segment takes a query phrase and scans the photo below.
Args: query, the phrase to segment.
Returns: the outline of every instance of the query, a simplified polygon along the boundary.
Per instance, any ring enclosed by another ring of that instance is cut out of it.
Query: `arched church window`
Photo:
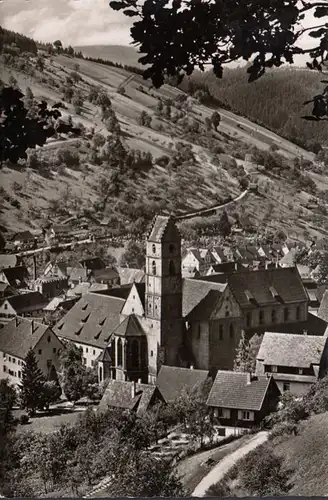
[[[137,340],[133,340],[132,343],[131,349],[132,359],[132,363],[134,367],[139,367],[139,344]]]
[[[169,263],[169,274],[172,276],[176,275],[175,274],[175,268],[174,263],[175,262],[171,261]]]
[[[156,246],[154,243],[152,246],[152,252],[155,253],[156,253]]]
[[[156,263],[154,260],[152,263],[152,274],[155,275],[156,275]]]
[[[173,253],[175,248],[173,244],[170,244],[169,247],[169,252],[172,253]]]
[[[117,364],[118,366],[122,366],[123,356],[123,348],[121,339],[118,339],[117,346]]]

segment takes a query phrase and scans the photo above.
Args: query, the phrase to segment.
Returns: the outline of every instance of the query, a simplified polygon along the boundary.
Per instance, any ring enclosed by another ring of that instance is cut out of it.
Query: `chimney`
[[[136,395],[136,382],[134,381],[132,382],[131,393],[131,398],[134,399]]]
[[[37,256],[33,255],[33,280],[36,280],[37,278],[36,262],[36,257]]]
[[[252,374],[251,372],[247,372],[247,385],[251,385],[251,378]]]
[[[143,381],[139,378],[137,382],[139,384],[143,383],[141,382]]]
[[[307,335],[308,331],[307,330],[303,330],[303,335]]]
[[[193,370],[194,368],[193,364],[192,366],[191,364],[190,369]]]

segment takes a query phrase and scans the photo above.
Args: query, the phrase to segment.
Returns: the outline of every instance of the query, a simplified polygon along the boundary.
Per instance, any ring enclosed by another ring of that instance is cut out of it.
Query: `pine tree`
[[[236,356],[234,362],[234,372],[253,372],[253,360],[251,356],[250,343],[246,336],[244,331],[242,331],[240,340],[238,346],[236,350]]]
[[[218,223],[218,229],[220,234],[224,237],[226,237],[230,235],[231,231],[231,225],[228,218],[226,211],[224,211]]]
[[[21,395],[20,394],[22,406],[33,416],[36,410],[42,403],[43,394],[44,390],[45,378],[39,367],[33,350],[30,348],[24,361],[22,372]]]

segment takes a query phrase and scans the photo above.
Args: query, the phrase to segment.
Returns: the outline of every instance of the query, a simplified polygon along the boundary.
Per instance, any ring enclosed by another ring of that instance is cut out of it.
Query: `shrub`
[[[18,209],[20,209],[21,205],[19,201],[15,199],[14,199],[12,200],[11,200],[10,204],[14,207]]]
[[[19,423],[22,425],[24,425],[28,424],[29,420],[29,416],[26,414],[22,414],[19,419]]]

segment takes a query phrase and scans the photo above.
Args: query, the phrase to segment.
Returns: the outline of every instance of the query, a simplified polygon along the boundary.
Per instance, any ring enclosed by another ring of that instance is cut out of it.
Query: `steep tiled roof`
[[[241,267],[240,264],[233,262],[222,262],[224,263],[214,264],[212,265],[213,271],[216,273],[228,273],[235,272],[237,267],[237,271]]]
[[[204,281],[200,279],[183,279],[183,316],[185,317],[203,300],[210,290],[223,291],[226,285],[219,283],[215,283]]]
[[[17,313],[20,314],[33,311],[44,308],[48,302],[44,296],[38,292],[28,292],[23,294],[15,295],[11,296],[6,299]]]
[[[110,349],[107,347],[104,348],[104,349],[98,357],[96,361],[107,362],[111,363],[112,361],[110,354]]]
[[[157,377],[156,384],[166,403],[174,401],[181,393],[183,389],[188,389],[190,390],[203,383],[209,377],[209,372],[204,370],[200,370],[162,365]]]
[[[26,286],[26,280],[28,276],[28,274],[27,270],[25,266],[18,266],[16,267],[5,268],[0,271],[4,274],[9,284],[14,287],[22,287]]]
[[[80,261],[80,264],[90,270],[97,270],[102,269],[106,267],[106,265],[102,259],[98,257],[90,257],[92,258],[87,258]]]
[[[145,280],[145,273],[143,270],[131,268],[119,267],[117,269],[120,277],[121,285],[133,283],[134,282],[139,283]]]
[[[326,290],[322,298],[318,312],[318,317],[328,322],[328,290]]]
[[[257,307],[263,305],[276,305],[308,301],[307,294],[296,268],[297,267],[287,268],[241,272],[233,273],[227,276],[229,286],[237,301],[241,307]],[[250,291],[250,293],[251,301],[245,294]],[[278,295],[276,298],[271,291],[276,291]]]
[[[195,258],[200,262],[204,261],[203,260],[203,256],[202,258],[200,251],[196,248],[190,248],[189,251],[189,253],[192,253]]]
[[[215,246],[217,247],[213,247],[212,251],[215,251],[218,256],[219,256],[222,261],[226,261],[226,256],[223,249],[220,247],[219,247]]]
[[[208,406],[225,408],[230,409],[234,409],[260,411],[272,377],[260,376],[252,377],[251,382],[248,386],[247,381],[248,374],[230,371],[218,371],[207,401]]]
[[[128,316],[115,328],[113,332],[115,335],[127,337],[130,336],[145,336],[145,333],[137,317],[133,314]]]
[[[298,251],[294,248],[292,248],[289,252],[280,259],[279,264],[284,267],[290,267],[295,265],[295,256],[297,252]]]
[[[152,385],[142,384],[135,383],[136,392],[134,398],[132,393],[134,382],[110,380],[103,395],[98,407],[100,411],[106,410],[110,407],[133,410],[137,410],[137,415],[141,414],[148,409],[149,404],[156,390],[156,386]]]
[[[124,299],[118,298],[96,293],[88,293],[81,298],[56,325],[54,329],[55,333],[60,336],[74,341],[100,347],[105,347],[109,340],[110,335],[120,322],[120,313],[124,304]]]
[[[106,280],[119,277],[119,273],[116,269],[111,267],[111,268],[94,269],[92,272],[92,276],[97,280],[101,281],[102,280]]]
[[[90,275],[90,271],[88,269],[84,268],[72,268],[69,274],[70,281],[87,281]]]
[[[0,351],[21,358],[25,358],[29,349],[35,347],[46,331],[50,330],[48,325],[43,324],[20,317],[16,317],[4,326],[1,331],[0,340]],[[32,324],[33,326],[33,333],[32,330]]]
[[[266,332],[263,338],[257,357],[258,360],[263,360],[265,365],[270,365],[305,368],[309,367],[313,364],[319,364],[326,342],[326,337],[319,336],[315,336]]]
[[[279,324],[281,325],[270,326],[270,330],[274,332],[288,333],[295,334],[303,334],[304,331],[307,331],[308,335],[316,335],[320,336],[325,334],[328,326],[327,322],[311,313],[308,313],[308,320],[304,321],[289,323]],[[265,330],[258,328],[254,328],[259,334],[264,332]]]
[[[173,219],[170,218],[172,217],[166,216],[157,216],[153,222],[150,233],[148,239],[148,241],[153,242],[161,242],[164,236],[167,229],[170,225],[174,225],[176,233],[178,234],[178,231],[174,223]]]
[[[195,321],[210,320],[214,312],[217,308],[219,302],[222,296],[223,292],[218,290],[210,290],[207,294],[196,306],[189,314],[186,318],[190,321]]]

